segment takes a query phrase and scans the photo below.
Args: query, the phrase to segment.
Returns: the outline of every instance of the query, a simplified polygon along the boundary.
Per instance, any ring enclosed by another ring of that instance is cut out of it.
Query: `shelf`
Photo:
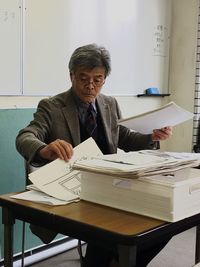
[[[146,94],[138,94],[137,97],[161,97],[170,96],[170,94],[150,94],[152,95],[148,94],[150,95]]]

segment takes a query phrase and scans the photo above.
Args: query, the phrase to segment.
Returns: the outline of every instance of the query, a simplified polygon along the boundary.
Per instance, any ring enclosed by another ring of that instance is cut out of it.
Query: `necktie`
[[[87,111],[86,121],[85,123],[86,129],[89,135],[90,136],[94,138],[95,140],[97,132],[96,131],[97,129],[96,114],[92,104],[90,103],[88,108]]]

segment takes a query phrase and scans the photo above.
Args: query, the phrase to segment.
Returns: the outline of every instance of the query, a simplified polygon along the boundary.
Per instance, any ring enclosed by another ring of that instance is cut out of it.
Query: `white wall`
[[[131,114],[137,114],[142,111],[146,111],[150,109],[166,103],[170,101],[174,101],[179,105],[189,111],[193,112],[194,106],[195,77],[196,63],[197,28],[198,24],[199,0],[172,0],[172,17],[171,32],[170,55],[169,78],[169,87],[170,97],[166,97],[161,99],[149,98],[138,99],[137,97],[121,98],[118,99],[124,115],[128,116]],[[161,150],[178,151],[192,152],[193,121],[186,122],[173,128],[173,135],[169,141],[161,142]]]
[[[198,20],[199,4],[199,0],[172,0],[172,7],[173,10],[172,15],[171,43],[170,52],[170,58],[169,81],[169,86],[171,95],[169,100],[172,100],[184,108],[192,112],[193,112],[194,102],[195,79],[196,57],[197,33]],[[191,152],[192,146],[192,141],[193,123],[194,122],[190,121],[177,126],[174,129],[173,137],[167,144],[167,149],[174,151],[186,151]]]

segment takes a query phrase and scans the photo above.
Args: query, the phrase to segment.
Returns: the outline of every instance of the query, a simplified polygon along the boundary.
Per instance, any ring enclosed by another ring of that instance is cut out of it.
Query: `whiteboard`
[[[0,0],[5,6],[8,4],[13,15],[15,12],[15,19],[11,19],[14,26],[11,30],[9,38],[5,38],[1,51],[3,58],[3,63],[0,63],[1,68],[4,72],[5,81],[2,79],[0,86],[2,92],[8,94],[39,95],[52,95],[67,90],[71,85],[68,70],[68,64],[71,54],[77,47],[90,43],[96,43],[105,47],[109,50],[111,55],[112,71],[104,86],[103,92],[112,95],[135,95],[143,93],[146,88],[153,87],[157,87],[161,93],[168,93],[168,85],[169,47],[171,12],[171,0],[66,0],[19,0],[23,5],[22,19],[18,13],[19,8],[17,7],[16,0]],[[24,40],[20,44],[20,37]],[[8,48],[5,55],[3,51]],[[13,55],[9,56],[12,50]]]
[[[18,95],[22,93],[21,78],[22,71],[21,64],[21,14],[22,14],[21,10],[20,1],[12,0],[0,0],[0,95]]]

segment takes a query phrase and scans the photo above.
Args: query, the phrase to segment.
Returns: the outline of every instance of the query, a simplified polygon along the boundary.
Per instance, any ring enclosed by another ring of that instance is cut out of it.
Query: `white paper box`
[[[109,206],[131,212],[173,222],[191,216],[200,212],[200,169],[189,168],[178,171],[169,176],[158,175],[150,177],[144,177],[137,179],[128,179],[82,171],[81,182],[81,199]]]

